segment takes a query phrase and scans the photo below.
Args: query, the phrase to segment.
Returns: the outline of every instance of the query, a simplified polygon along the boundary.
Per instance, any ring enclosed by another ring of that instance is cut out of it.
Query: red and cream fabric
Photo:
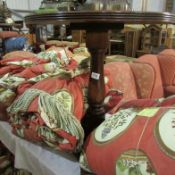
[[[153,89],[153,87],[155,80],[155,73],[153,67],[146,63],[142,63],[136,62],[135,63],[131,63],[130,65],[132,69],[135,79],[136,86],[138,97],[139,98],[143,99],[146,98],[151,98],[151,94]]]
[[[158,55],[158,57],[160,65],[161,72],[163,84],[165,92],[165,94],[166,96],[171,95],[175,93],[175,73],[174,69],[175,63],[175,50],[171,49],[167,49],[163,51]]]
[[[6,105],[4,107],[10,106],[8,109],[8,115],[11,116],[10,122],[13,127],[13,130],[15,134],[31,141],[43,143],[60,150],[69,151],[79,151],[83,143],[84,132],[81,126],[80,121],[87,108],[87,91],[89,75],[88,76],[89,68],[87,61],[81,66],[81,61],[78,62],[73,59],[73,54],[65,48],[59,48],[53,47],[48,50],[37,55],[37,57],[27,58],[19,57],[21,58],[6,58],[1,61],[1,69],[2,76],[0,79],[0,102]],[[13,72],[9,72],[2,68],[12,69],[12,66],[16,66]],[[88,57],[80,57],[84,60]],[[2,108],[0,114],[4,114]]]
[[[159,62],[157,55],[153,55],[149,54],[150,55],[144,55],[140,57],[135,61],[137,62],[146,63],[150,65],[154,69],[155,79],[152,90],[151,95],[150,93],[150,98],[160,98],[164,97],[163,83],[162,80],[161,72]]]
[[[6,59],[9,58],[7,59],[12,58],[31,58],[36,57],[36,54],[33,53],[28,51],[14,51],[9,53],[8,53],[3,56],[3,59]]]
[[[175,124],[174,126],[175,121],[174,116],[175,112],[175,108],[171,106],[174,103],[169,103],[169,107],[162,104],[153,100],[146,100],[143,106],[148,106],[146,107],[137,107],[135,101],[135,107],[133,107],[132,103],[126,108],[121,107],[119,111],[106,119],[99,127],[97,127],[87,140],[84,147],[84,155],[83,153],[80,159],[80,162],[85,169],[93,172],[97,175],[131,175],[136,174],[145,175],[150,174],[167,175],[171,175],[175,173],[174,163],[175,155],[175,143],[174,138],[175,130],[174,132]],[[175,98],[172,96],[171,101]],[[138,99],[137,101],[139,105],[140,104]]]
[[[158,54],[163,55],[168,55],[175,56],[175,50],[173,49],[166,49],[162,51]]]
[[[105,70],[107,70],[112,78],[112,88],[116,89],[122,92],[123,94],[123,98],[127,100],[135,99],[137,98],[137,94],[136,89],[135,80],[130,66],[129,63],[123,62],[113,62],[111,63],[105,64]]]

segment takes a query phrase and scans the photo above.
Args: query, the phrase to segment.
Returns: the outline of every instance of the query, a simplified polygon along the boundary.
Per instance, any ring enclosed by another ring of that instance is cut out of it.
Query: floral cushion
[[[153,68],[155,73],[155,80],[151,94],[151,98],[159,98],[164,97],[164,93],[162,80],[160,68],[159,61],[157,55],[156,55],[146,54],[148,55],[144,55],[140,57],[135,61],[137,62],[141,62],[150,64]]]
[[[151,100],[146,100],[145,103],[150,103],[145,107],[138,106],[133,107],[132,103],[130,103],[130,107],[124,108],[121,107],[119,111],[106,119],[89,137],[86,142],[84,148],[84,154],[81,155],[80,162],[83,168],[88,171],[92,172],[98,175],[137,175],[135,174],[144,175],[150,175],[148,174],[157,175],[168,175],[175,174],[175,169],[174,165],[175,161],[174,121],[175,108],[172,106],[166,106],[160,102]],[[171,98],[171,105],[175,104]],[[143,106],[147,105],[142,102]],[[137,100],[139,105],[139,100]]]
[[[130,65],[133,71],[133,74],[135,78],[135,80],[137,91],[138,98],[151,98],[151,96],[153,89],[154,84],[156,79],[154,70],[152,66],[146,63],[134,62],[135,63],[131,63]]]
[[[118,90],[122,92],[123,94],[123,98],[126,99],[135,99],[137,98],[137,94],[136,89],[134,77],[130,66],[129,63],[123,62],[113,62],[105,64],[105,70],[108,70],[112,78],[112,86],[113,88]]]

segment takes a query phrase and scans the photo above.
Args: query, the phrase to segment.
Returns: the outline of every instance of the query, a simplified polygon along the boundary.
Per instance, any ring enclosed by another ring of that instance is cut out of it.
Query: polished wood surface
[[[93,23],[91,22],[98,23],[119,23],[140,24],[152,24],[150,23],[157,24],[170,24],[168,23],[174,24],[175,22],[175,15],[170,13],[146,12],[116,12],[100,11],[102,12],[95,11],[85,12],[82,11],[78,12],[64,12],[52,13],[37,15],[39,14],[35,15],[26,16],[25,19],[27,25],[33,24],[31,25],[44,24],[52,24],[67,23],[65,24],[74,23]]]
[[[91,62],[91,68],[88,100],[89,98],[89,109],[86,115],[83,119],[82,124],[84,128],[86,136],[104,120],[105,109],[103,104],[104,96],[105,98],[104,75],[103,71],[104,67],[103,64],[105,56],[106,51],[109,43],[108,32],[109,29],[121,29],[125,23],[130,24],[175,24],[175,15],[170,13],[143,12],[112,12],[100,11],[102,12],[93,11],[91,12],[86,11],[82,12],[62,12],[47,14],[36,15],[32,15],[25,17],[26,24],[30,28],[34,28],[38,25],[55,24],[61,24],[59,23],[69,24],[74,29],[85,29],[87,34],[86,39],[86,43],[92,57]]]

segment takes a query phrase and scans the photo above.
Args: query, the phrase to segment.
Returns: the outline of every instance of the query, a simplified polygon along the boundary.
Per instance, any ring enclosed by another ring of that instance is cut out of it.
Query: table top
[[[104,23],[108,24],[115,23],[139,24],[175,24],[175,14],[173,14],[166,12],[161,13],[157,12],[138,12],[130,11],[132,12],[126,11],[128,12],[120,11],[77,11],[72,12],[61,12],[55,13],[39,14],[35,14],[28,16],[24,17],[27,25],[48,24],[58,24],[63,23],[67,24],[74,23]]]

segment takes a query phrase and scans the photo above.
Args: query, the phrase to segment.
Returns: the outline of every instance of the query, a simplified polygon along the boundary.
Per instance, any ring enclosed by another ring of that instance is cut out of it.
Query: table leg
[[[105,55],[107,51],[109,38],[108,37],[108,32],[107,30],[89,31],[87,29],[86,39],[86,43],[92,58],[91,61],[91,67],[89,83],[88,96],[89,108],[86,115],[83,120],[82,123],[85,133],[86,136],[104,120],[104,116],[105,112],[103,101],[105,96],[104,73],[104,61]]]

